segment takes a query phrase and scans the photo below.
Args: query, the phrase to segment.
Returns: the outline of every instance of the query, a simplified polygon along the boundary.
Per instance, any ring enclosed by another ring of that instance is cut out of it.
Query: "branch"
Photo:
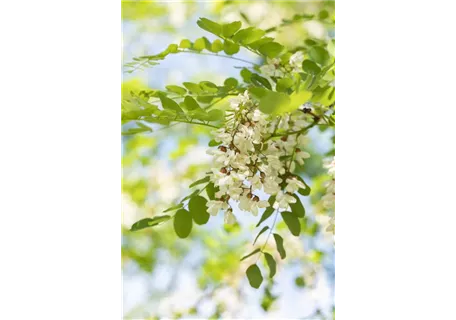
[[[210,53],[194,51],[186,50],[179,50],[179,52],[186,53],[198,54],[202,55],[206,55],[222,57],[234,60],[240,61],[251,64],[255,66],[258,65],[250,61],[239,58],[234,57],[226,55],[222,55],[214,53]]]

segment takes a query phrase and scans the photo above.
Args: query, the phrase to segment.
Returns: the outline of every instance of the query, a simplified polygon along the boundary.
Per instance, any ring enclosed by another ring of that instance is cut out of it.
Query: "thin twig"
[[[206,55],[222,57],[234,60],[236,60],[240,61],[254,65],[258,65],[257,64],[250,61],[239,58],[234,57],[226,55],[217,54],[213,53],[200,52],[196,51],[182,50],[178,51],[184,53],[189,53],[202,55]]]

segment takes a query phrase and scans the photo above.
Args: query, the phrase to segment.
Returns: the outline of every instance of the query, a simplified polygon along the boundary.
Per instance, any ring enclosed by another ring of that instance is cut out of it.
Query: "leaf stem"
[[[217,129],[221,128],[213,125],[212,125],[204,123],[193,122],[189,121],[179,120],[177,122],[192,124],[200,125],[209,127]]]
[[[271,233],[272,233],[276,223],[279,211],[280,210],[276,209],[276,212],[273,223],[270,229],[264,244],[261,249],[260,251],[262,254],[264,250],[270,237]],[[259,255],[256,262],[257,263],[260,257]]]
[[[226,55],[217,54],[213,53],[200,52],[196,51],[184,50],[180,50],[179,52],[196,54],[205,55],[215,56],[222,57],[234,60],[240,61],[254,65],[258,65],[250,61],[239,58],[234,57]]]

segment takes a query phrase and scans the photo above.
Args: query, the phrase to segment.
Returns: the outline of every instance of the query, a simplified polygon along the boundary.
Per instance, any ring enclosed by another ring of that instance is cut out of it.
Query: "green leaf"
[[[185,39],[181,40],[181,41],[179,45],[180,48],[184,49],[191,48],[191,44],[192,45],[190,41],[188,39]]]
[[[327,49],[329,53],[333,56],[335,56],[335,40],[333,39],[328,42]]]
[[[249,44],[248,46],[253,49],[257,50],[258,49],[263,45],[267,43],[273,42],[274,38],[266,37],[264,37],[256,41]]]
[[[260,286],[263,280],[259,267],[255,264],[250,266],[249,267],[246,271],[246,274],[250,285],[254,288],[258,289]]]
[[[265,231],[269,229],[269,228],[270,227],[267,226],[263,227],[254,240],[253,244],[254,246],[256,242],[260,235],[265,232]]]
[[[326,19],[329,15],[328,11],[324,10],[323,10],[319,12],[318,16],[320,20],[322,20]]]
[[[193,49],[197,51],[201,51],[206,48],[206,42],[204,38],[197,38],[199,39],[195,40],[193,47]]]
[[[251,79],[250,79],[252,83],[258,86],[260,86],[260,85],[270,90],[272,90],[272,88],[270,82],[265,78],[257,74],[253,73],[251,75]]]
[[[168,52],[171,53],[177,53],[178,51],[178,45],[176,44],[170,44],[167,49]]]
[[[285,47],[280,44],[276,42],[269,42],[262,45],[258,48],[258,51],[264,55],[270,58],[274,58],[277,57],[283,50],[284,48]]]
[[[203,110],[201,109],[197,109],[189,112],[189,114],[192,118],[197,120],[204,121],[208,120],[209,115]]]
[[[314,62],[310,60],[307,59],[303,61],[302,66],[303,71],[310,74],[315,75],[319,74],[321,72],[321,68]]]
[[[196,181],[191,184],[190,184],[189,188],[191,188],[195,186],[209,181],[210,179],[210,177],[208,176],[205,177]]]
[[[202,95],[201,96],[197,96],[197,101],[203,103],[210,103],[214,98],[214,96]]]
[[[273,278],[276,273],[276,262],[272,255],[268,253],[264,252],[264,255],[265,259],[270,271],[269,277],[272,278]]]
[[[318,46],[313,46],[315,47],[311,47],[309,51],[309,55],[311,59],[321,65],[325,65],[329,58],[329,55],[327,51],[323,48]]]
[[[186,210],[185,209],[181,209],[176,212],[176,213],[174,217],[174,228],[175,232],[179,238],[187,238],[190,233],[192,229],[192,217],[190,213]]]
[[[335,100],[335,87],[327,86],[323,88],[318,88],[314,90],[314,96],[313,96],[311,101],[313,102],[320,103],[323,105],[328,106],[334,102]]]
[[[225,115],[223,111],[219,109],[212,109],[214,110],[210,110],[208,114],[208,120],[211,121],[220,121],[224,119],[225,117]]]
[[[264,212],[261,217],[260,220],[256,226],[257,227],[264,221],[267,219],[274,213],[275,209],[271,207],[268,207]]]
[[[224,85],[229,88],[234,88],[238,86],[238,80],[234,78],[230,77],[231,78],[227,78],[224,82]]]
[[[166,97],[164,94],[160,93],[159,92],[159,97],[161,102],[164,109],[174,110],[178,112],[179,113],[183,113],[183,112],[179,105],[175,101],[171,99]]]
[[[234,42],[245,44],[248,44],[260,39],[260,38],[264,36],[265,32],[266,31],[253,27],[248,27],[250,28],[242,29],[236,33],[233,37]]]
[[[204,93],[203,89],[201,88],[199,84],[194,83],[190,82],[184,82],[183,85],[190,91],[196,94],[199,94]]]
[[[190,96],[186,96],[184,99],[184,103],[185,103],[187,109],[190,110],[196,110],[201,109],[199,105],[194,98]]]
[[[287,110],[291,102],[290,98],[287,94],[283,93],[270,91],[260,100],[259,106],[259,110],[267,114],[277,114],[285,112],[284,110]]]
[[[212,45],[210,41],[205,37],[202,37],[204,41],[205,45],[205,49],[207,49],[209,51],[213,50],[212,49]]]
[[[290,205],[292,213],[297,217],[301,218],[305,216],[305,209],[301,202],[299,198],[295,193],[293,196],[296,200],[296,203],[291,203]]]
[[[301,230],[301,226],[298,217],[291,213],[292,212],[285,211],[283,212],[281,212],[282,217],[291,233],[295,236],[299,236]]]
[[[288,89],[292,87],[294,83],[293,79],[287,78],[282,78],[277,81],[277,83],[276,90],[280,92],[286,92],[287,90]]]
[[[296,176],[296,178],[302,182],[304,185],[305,183],[306,188],[304,189],[300,189],[299,188],[298,193],[304,196],[308,196],[310,194],[311,190],[310,186],[306,184],[306,183],[300,176]]]
[[[286,252],[283,245],[283,238],[279,235],[275,233],[273,235],[276,243],[277,249],[282,259],[285,259],[286,257]]]
[[[242,25],[241,21],[235,21],[228,24],[223,24],[222,27],[222,33],[224,37],[228,37],[228,38],[235,34],[241,27]]]
[[[167,221],[172,218],[168,215],[163,215],[165,216],[156,216],[152,218],[145,218],[138,221],[134,223],[131,227],[130,231],[135,231],[150,227],[155,226],[163,222]]]
[[[224,47],[222,41],[220,39],[216,39],[212,44],[211,49],[211,51],[216,53],[222,51]]]
[[[221,25],[206,18],[200,18],[197,22],[198,26],[203,29],[218,36],[220,36],[222,31],[222,27]]]
[[[207,92],[214,93],[218,92],[218,87],[213,83],[209,81],[201,81],[199,84],[202,89]]]
[[[258,248],[256,249],[250,253],[241,258],[240,261],[242,261],[255,254],[259,252],[260,252],[260,248]]]
[[[199,225],[203,225],[207,223],[209,219],[209,214],[207,211],[207,201],[204,197],[200,196],[195,196],[190,199],[188,206],[194,221]]]
[[[170,85],[166,86],[166,89],[171,92],[181,95],[185,95],[187,92],[188,91],[184,88],[176,85]]]
[[[296,110],[302,105],[310,100],[312,96],[312,92],[304,90],[302,90],[298,92],[293,92],[290,96],[290,101],[289,105],[285,106],[284,107],[280,109],[280,113],[291,112]]]
[[[276,200],[276,196],[271,196],[268,200],[269,205],[270,203],[270,207],[274,207],[273,206]]]
[[[258,99],[260,99],[266,95],[266,94],[270,91],[266,89],[261,87],[253,87],[249,88],[249,93],[250,93],[255,97]]]
[[[206,188],[206,192],[210,200],[214,200],[215,198],[215,191],[216,193],[214,185],[212,182],[208,184]]]
[[[244,82],[251,82],[251,80],[252,72],[249,70],[245,68],[243,68],[240,73],[241,77],[243,78]]]
[[[210,139],[208,146],[212,147],[217,146],[221,144],[221,142],[218,142],[212,139],[211,141]]]
[[[183,204],[182,203],[178,203],[180,204],[171,207],[163,211],[163,212],[167,212],[172,211],[179,209],[183,207]]]
[[[235,43],[230,40],[225,40],[224,43],[224,47],[223,49],[226,54],[231,55],[238,53],[240,49],[240,47],[239,45]]]

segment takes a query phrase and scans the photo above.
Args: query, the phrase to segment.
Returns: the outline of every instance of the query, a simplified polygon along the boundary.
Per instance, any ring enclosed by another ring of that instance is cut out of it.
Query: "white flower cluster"
[[[267,57],[267,63],[259,68],[262,74],[268,77],[273,77],[280,78],[284,77],[288,69],[294,72],[298,72],[302,71],[302,63],[304,60],[304,54],[300,51],[298,51],[289,58],[288,65],[284,65],[280,59],[276,58],[271,59]]]
[[[323,167],[328,168],[328,173],[332,179],[325,183],[326,190],[326,194],[322,198],[322,202],[324,207],[329,210],[332,216],[329,222],[329,225],[326,230],[327,231],[335,232],[335,216],[334,218],[335,212],[335,157],[331,160],[327,160]]]
[[[290,203],[295,203],[296,199],[291,195],[301,188],[305,190],[306,186],[291,173],[295,170],[296,162],[302,165],[310,155],[299,148],[306,144],[306,138],[299,134],[285,136],[273,136],[278,129],[299,131],[309,124],[304,120],[305,115],[301,111],[279,117],[271,117],[261,112],[258,108],[257,103],[250,98],[248,92],[244,93],[231,100],[231,108],[227,113],[225,126],[215,131],[215,140],[222,144],[217,148],[211,148],[206,152],[214,157],[214,166],[210,179],[219,190],[215,193],[216,200],[212,200],[207,203],[209,213],[214,216],[222,209],[225,213],[225,223],[232,223],[236,222],[231,205],[232,201],[237,201],[239,209],[250,212],[256,216],[259,209],[271,206],[267,200],[261,200],[257,194],[261,190],[270,195],[276,196],[276,200],[273,204],[275,209],[288,209]]]

